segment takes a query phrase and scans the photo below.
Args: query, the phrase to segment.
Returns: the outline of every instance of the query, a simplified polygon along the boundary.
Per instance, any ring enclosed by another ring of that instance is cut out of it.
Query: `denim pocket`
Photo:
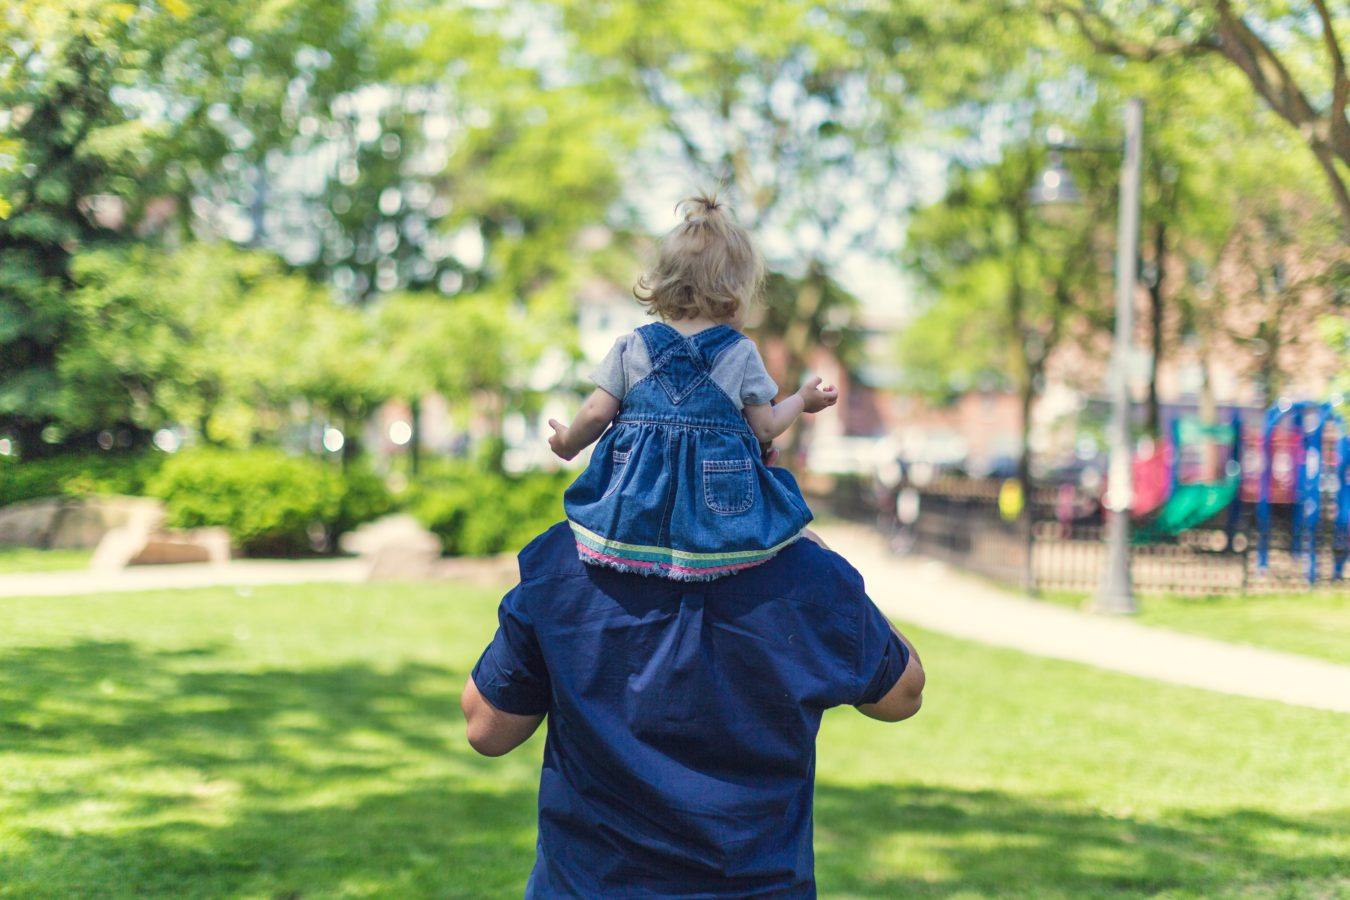
[[[754,495],[753,462],[748,459],[732,460],[704,460],[703,465],[703,485],[705,504],[714,512],[720,514],[737,514],[749,510],[753,504]]]
[[[609,497],[620,487],[623,475],[626,470],[629,461],[630,451],[622,451],[614,450],[611,455],[612,459],[612,465],[609,483],[601,499]]]

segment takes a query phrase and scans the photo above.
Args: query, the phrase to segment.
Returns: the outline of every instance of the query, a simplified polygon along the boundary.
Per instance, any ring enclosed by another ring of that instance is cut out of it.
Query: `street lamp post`
[[[1130,572],[1130,511],[1133,497],[1130,416],[1131,403],[1128,370],[1133,328],[1133,315],[1139,232],[1143,118],[1142,100],[1131,97],[1124,110],[1125,140],[1119,191],[1114,339],[1110,378],[1112,410],[1110,423],[1109,478],[1105,502],[1107,512],[1106,561],[1100,588],[1093,602],[1094,609],[1105,613],[1128,614],[1137,612]]]

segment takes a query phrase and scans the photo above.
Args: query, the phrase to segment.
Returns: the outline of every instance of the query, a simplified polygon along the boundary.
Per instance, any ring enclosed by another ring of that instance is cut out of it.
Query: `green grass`
[[[1139,622],[1207,636],[1230,642],[1248,644],[1321,658],[1350,665],[1350,591],[1342,589],[1294,592],[1286,594],[1223,595],[1208,597],[1190,597],[1171,595],[1145,595],[1140,598]],[[1047,593],[1041,599],[1081,607],[1087,596],[1080,593]]]
[[[503,760],[479,759],[465,745],[456,694],[494,626],[495,593],[445,584],[206,590],[0,601],[0,895],[19,897],[519,897],[532,862],[540,738]],[[917,632],[931,680],[925,710],[911,723],[888,727],[842,709],[828,715],[820,740],[816,840],[821,894],[853,897],[1350,896],[1350,718],[1174,687]]]
[[[88,567],[93,551],[84,549],[66,549],[48,550],[15,546],[0,545],[0,575],[53,571],[83,569]]]

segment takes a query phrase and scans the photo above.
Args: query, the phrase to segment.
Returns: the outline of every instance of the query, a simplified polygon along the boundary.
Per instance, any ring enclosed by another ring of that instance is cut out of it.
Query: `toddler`
[[[597,386],[569,426],[550,419],[550,447],[561,458],[570,459],[599,437],[588,467],[566,491],[563,504],[583,561],[680,580],[708,580],[761,563],[801,536],[812,516],[790,472],[764,464],[759,445],[776,439],[802,412],[814,413],[837,403],[838,391],[815,378],[780,404],[771,404],[778,391],[753,343],[738,330],[762,280],[762,263],[748,236],[715,196],[700,195],[681,202],[684,220],[662,240],[656,267],[639,279],[633,294],[660,319],[618,339],[591,378]]]

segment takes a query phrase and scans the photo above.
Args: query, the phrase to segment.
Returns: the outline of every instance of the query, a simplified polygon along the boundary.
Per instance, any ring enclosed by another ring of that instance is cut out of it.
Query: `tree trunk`
[[[421,403],[420,398],[415,398],[410,401],[410,419],[411,433],[409,441],[409,452],[410,474],[415,478],[420,473],[421,441]]]
[[[1022,570],[1021,579],[1023,589],[1030,594],[1036,588],[1033,559],[1034,535],[1034,517],[1031,470],[1031,449],[1030,445],[1032,413],[1035,395],[1036,375],[1028,364],[1023,382],[1019,387],[1020,429],[1017,477],[1022,497],[1022,508],[1019,518],[1023,548]]]
[[[1161,413],[1158,389],[1158,372],[1163,351],[1164,305],[1164,288],[1166,253],[1166,224],[1158,222],[1154,230],[1153,262],[1155,271],[1148,287],[1150,324],[1151,356],[1149,371],[1146,426],[1148,434],[1156,440],[1161,436]]]

